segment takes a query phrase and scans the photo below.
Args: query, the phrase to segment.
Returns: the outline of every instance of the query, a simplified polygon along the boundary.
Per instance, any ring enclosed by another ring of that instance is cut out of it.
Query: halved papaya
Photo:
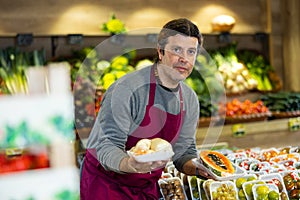
[[[218,176],[226,176],[226,175],[235,173],[235,169],[232,164],[231,162],[226,156],[219,152],[210,150],[204,150],[200,152],[200,157],[203,162],[204,166],[205,166]]]

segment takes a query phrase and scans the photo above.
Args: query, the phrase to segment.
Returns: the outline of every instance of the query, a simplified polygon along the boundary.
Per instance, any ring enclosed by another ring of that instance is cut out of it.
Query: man
[[[202,43],[202,37],[196,25],[187,19],[181,18],[168,22],[159,33],[157,49],[158,57],[154,65],[128,74],[117,80],[106,92],[101,104],[101,108],[89,138],[87,146],[87,150],[82,171],[81,186],[81,199],[113,199],[131,200],[138,199],[159,199],[160,195],[157,182],[168,160],[164,160],[152,162],[138,162],[127,155],[126,151],[130,149],[141,139],[162,138],[171,143],[175,154],[172,158],[173,163],[179,171],[189,175],[200,175],[209,177],[205,168],[198,169],[191,160],[197,156],[195,136],[199,114],[199,106],[198,99],[194,91],[183,82],[191,73],[199,50]]]

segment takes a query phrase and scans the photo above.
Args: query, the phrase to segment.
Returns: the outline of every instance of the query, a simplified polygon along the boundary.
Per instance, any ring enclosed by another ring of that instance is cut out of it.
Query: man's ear
[[[157,48],[158,56],[159,60],[161,60],[163,55],[164,55],[164,51],[159,45]]]

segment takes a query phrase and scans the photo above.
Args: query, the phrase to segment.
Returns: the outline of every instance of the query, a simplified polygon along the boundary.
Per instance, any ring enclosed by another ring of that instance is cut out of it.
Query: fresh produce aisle
[[[218,144],[223,142],[227,143],[227,148],[247,148],[259,146],[260,148],[279,147],[283,147],[289,145],[298,146],[297,141],[299,141],[299,131],[296,130],[290,131],[288,123],[291,118],[298,120],[299,102],[299,94],[295,93],[281,93],[277,90],[282,86],[280,82],[273,73],[273,78],[268,79],[269,71],[273,72],[271,67],[267,66],[264,71],[259,71],[260,65],[267,65],[266,61],[258,56],[255,67],[241,63],[237,56],[235,44],[222,48],[218,51],[212,52],[211,57],[201,56],[197,57],[197,65],[191,77],[187,82],[195,91],[199,97],[200,104],[201,104],[200,122],[197,134],[197,145],[205,145],[214,143]],[[93,48],[85,48],[77,52],[71,57],[65,58],[61,58],[56,61],[70,64],[72,85],[74,97],[76,120],[76,129],[79,133],[79,140],[85,143],[94,119],[94,112],[100,110],[99,103],[106,88],[123,75],[139,68],[146,64],[152,63],[151,59],[140,60],[136,58],[136,52],[132,51],[120,56],[107,60],[101,58]],[[26,71],[25,67],[32,65],[36,65],[42,68],[46,61],[36,56],[32,63],[28,64],[24,63],[23,57],[19,57],[19,51],[12,49],[7,49],[2,51],[2,64],[6,63],[5,71],[0,74],[3,75],[3,86],[7,83],[11,86],[15,85],[15,87],[7,87],[3,92],[4,93],[10,90],[13,95],[20,88],[22,93],[26,93],[26,82],[12,82],[15,80],[23,80],[22,74]],[[92,63],[90,68],[93,73],[82,71],[78,80],[76,76],[81,64]],[[227,98],[222,105],[212,100],[212,96],[217,98],[223,96],[225,91]],[[272,119],[278,113],[282,115],[287,114],[284,119]],[[222,85],[215,73],[221,75],[225,85]],[[238,136],[233,136],[232,127],[237,127],[237,131]],[[14,79],[10,77],[15,71],[19,79]],[[74,180],[78,178],[76,172],[71,170]],[[260,74],[255,76],[257,78],[250,77],[250,72]],[[210,120],[215,124],[211,127],[207,127]],[[11,58],[16,58],[17,62],[12,62]],[[76,79],[81,84],[73,84]],[[253,52],[249,52],[249,55],[253,56]],[[97,88],[97,82],[101,87]],[[52,173],[52,169],[46,172]],[[18,64],[10,66],[11,63]],[[76,152],[78,157],[80,152]],[[73,190],[75,186],[69,188]],[[17,65],[21,63],[25,65]],[[223,120],[223,124],[219,124]]]

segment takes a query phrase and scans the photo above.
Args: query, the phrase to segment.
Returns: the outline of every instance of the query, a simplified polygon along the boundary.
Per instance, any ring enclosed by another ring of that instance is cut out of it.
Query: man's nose
[[[187,55],[186,53],[181,53],[179,56],[179,61],[183,63],[187,63],[188,62]]]

